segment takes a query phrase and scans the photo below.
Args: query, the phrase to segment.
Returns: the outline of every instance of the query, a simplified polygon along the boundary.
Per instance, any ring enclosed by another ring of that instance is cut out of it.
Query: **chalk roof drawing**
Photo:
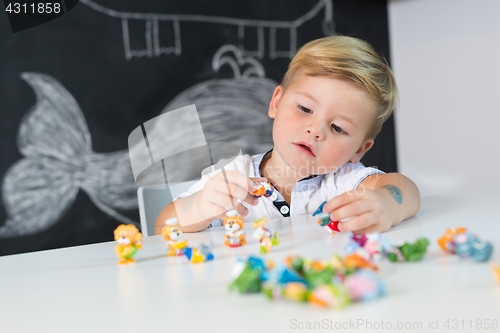
[[[180,23],[187,22],[199,22],[230,25],[238,29],[239,47],[244,55],[252,56],[262,59],[265,54],[265,44],[264,29],[269,28],[269,45],[268,50],[270,58],[287,57],[292,59],[297,50],[297,29],[307,22],[313,19],[323,11],[324,12],[323,31],[326,36],[335,35],[333,16],[333,5],[332,0],[320,0],[307,12],[294,20],[270,20],[248,19],[205,15],[185,14],[144,13],[120,11],[105,7],[91,0],[80,0],[80,3],[88,6],[94,10],[113,18],[121,19],[125,57],[128,61],[133,57],[157,57],[163,54],[174,54],[178,56],[182,55],[181,30]],[[129,20],[145,21],[145,36],[146,48],[138,50],[131,49],[129,26]],[[161,21],[172,23],[174,45],[164,46],[160,45],[160,25]],[[244,50],[245,28],[257,28],[258,50]],[[277,29],[287,29],[289,33],[289,45],[288,50],[278,50],[276,43]]]

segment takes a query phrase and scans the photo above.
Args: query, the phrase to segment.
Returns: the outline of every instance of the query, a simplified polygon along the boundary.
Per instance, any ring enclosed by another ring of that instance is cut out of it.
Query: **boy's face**
[[[365,140],[365,136],[373,122],[375,103],[367,93],[348,81],[323,77],[312,77],[299,72],[290,86],[284,91],[282,86],[278,86],[275,91],[269,109],[269,116],[274,119],[273,131],[274,151],[282,161],[288,166],[298,171],[300,175],[324,174],[333,172],[349,161],[357,163],[373,144],[373,139]]]

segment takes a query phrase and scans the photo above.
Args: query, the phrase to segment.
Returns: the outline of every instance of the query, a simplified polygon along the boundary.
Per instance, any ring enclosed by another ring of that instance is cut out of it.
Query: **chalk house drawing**
[[[2,198],[7,214],[7,220],[0,230],[0,238],[33,234],[56,224],[73,203],[79,190],[83,190],[97,207],[120,222],[139,224],[116,212],[117,209],[126,210],[137,209],[137,186],[134,181],[128,150],[106,153],[93,153],[90,134],[83,113],[73,96],[54,78],[40,73],[22,73],[21,77],[32,87],[36,95],[36,103],[24,117],[19,128],[17,144],[23,158],[11,166],[4,176],[2,184]],[[161,113],[196,103],[207,142],[233,142],[238,144],[246,154],[260,153],[272,147],[271,129],[272,122],[267,115],[268,106],[277,83],[265,77],[265,71],[261,64],[253,58],[243,56],[235,45],[224,45],[215,54],[211,65],[216,73],[222,66],[229,66],[233,71],[235,77],[230,79],[215,79],[200,83],[182,92],[165,107]],[[180,165],[191,161],[179,161]]]
[[[201,15],[166,14],[156,13],[141,13],[117,11],[98,4],[91,0],[80,0],[80,2],[99,12],[111,17],[121,19],[122,23],[122,31],[125,54],[125,58],[129,60],[133,57],[157,57],[163,54],[174,54],[178,56],[182,55],[181,30],[180,23],[187,22],[199,22],[229,25],[238,29],[239,49],[243,55],[254,56],[262,60],[265,54],[264,28],[269,28],[269,41],[268,52],[271,59],[282,57],[293,58],[297,50],[297,29],[324,11],[324,17],[322,23],[323,32],[326,36],[335,35],[333,15],[333,5],[332,0],[318,0],[311,10],[294,20],[290,21],[279,21],[251,19],[246,19]],[[144,21],[146,31],[145,36],[146,48],[142,50],[132,50],[130,45],[129,20]],[[160,32],[159,21],[172,23],[174,45],[168,46],[160,46]],[[258,43],[258,50],[245,50],[244,46],[245,34],[245,28],[253,28],[257,29]],[[288,50],[277,50],[276,41],[277,29],[288,30],[290,42]]]

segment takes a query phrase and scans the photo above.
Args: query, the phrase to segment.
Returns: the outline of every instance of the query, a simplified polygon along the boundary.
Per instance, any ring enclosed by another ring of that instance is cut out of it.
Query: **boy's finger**
[[[251,194],[247,192],[247,196],[246,197],[243,201],[247,202],[247,203],[252,205],[255,206],[259,203],[259,199]]]
[[[370,214],[365,214],[358,216],[344,222],[340,222],[338,225],[339,230],[343,232],[345,231],[349,231],[356,232],[359,230],[365,229],[369,227],[372,223],[371,224]]]
[[[231,182],[227,183],[223,180],[218,180],[217,185],[216,191],[219,192],[229,195],[235,198],[236,199],[243,200],[247,197],[248,193],[247,189],[242,187],[239,185]]]
[[[331,220],[335,221],[339,221],[350,217],[357,216],[361,215],[370,211],[371,210],[367,202],[362,200],[359,200],[352,202],[332,211],[330,215]]]
[[[330,213],[336,209],[343,206],[360,199],[360,196],[354,191],[349,191],[335,197],[326,203],[323,208],[323,212],[326,213]]]

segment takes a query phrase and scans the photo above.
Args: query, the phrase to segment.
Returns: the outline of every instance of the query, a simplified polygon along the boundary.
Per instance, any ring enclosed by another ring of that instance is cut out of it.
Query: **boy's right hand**
[[[220,172],[209,180],[198,196],[198,205],[199,212],[207,219],[214,218],[224,218],[227,211],[233,209],[237,210],[242,217],[248,215],[248,209],[240,203],[243,201],[254,206],[258,205],[258,199],[249,193],[256,190],[254,182],[267,181],[265,177],[254,178],[250,178],[237,171],[230,170]]]

